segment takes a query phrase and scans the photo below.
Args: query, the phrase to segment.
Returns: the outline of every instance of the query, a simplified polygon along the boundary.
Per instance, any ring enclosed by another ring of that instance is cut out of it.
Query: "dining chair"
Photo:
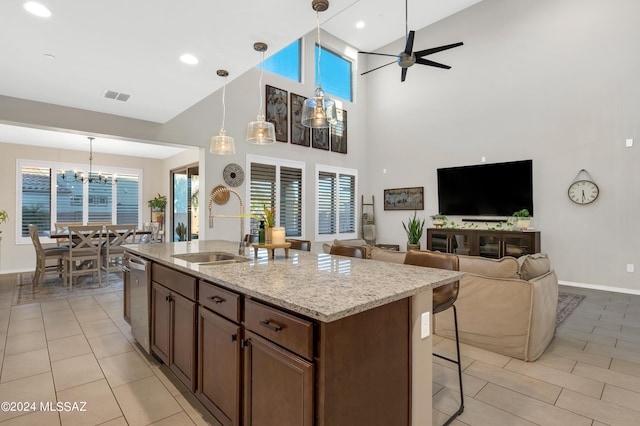
[[[71,291],[74,277],[89,274],[97,275],[100,287],[102,287],[101,266],[101,252],[103,240],[103,225],[88,225],[84,226],[69,226],[70,239],[74,242],[63,255],[64,271],[65,282],[68,282],[70,292]]]
[[[54,225],[54,232],[57,234],[61,234],[68,233],[68,226],[78,226],[82,225],[82,222],[56,222]],[[67,248],[70,243],[70,239],[68,238],[56,238],[57,245],[63,247]]]
[[[458,334],[457,311],[455,304],[459,290],[459,281],[456,281],[433,289],[432,304],[433,315],[443,312],[449,308],[453,308],[454,327],[456,344],[457,360],[435,353],[432,354],[437,357],[453,363],[457,365],[458,373],[460,397],[460,405],[456,412],[443,424],[448,425],[459,415],[464,411],[464,403],[460,349],[460,343]],[[459,271],[459,259],[457,255],[428,251],[411,250],[406,253],[404,264]]]
[[[102,269],[107,273],[107,286],[112,268],[119,271],[123,265],[124,249],[121,245],[135,241],[135,237],[137,225],[133,224],[128,225],[107,225],[105,228],[105,241],[102,250]]]
[[[311,249],[311,241],[309,240],[291,239],[287,239],[284,241],[291,243],[291,247],[289,248],[293,249],[305,251],[310,251]]]
[[[365,249],[361,247],[357,246],[353,246],[339,245],[333,244],[330,250],[330,255],[336,255],[352,257],[362,259],[366,258],[365,253]]]
[[[37,284],[42,285],[46,274],[57,274],[59,275],[63,273],[61,261],[65,252],[67,251],[67,247],[52,247],[44,248],[41,243],[38,234],[38,229],[36,225],[29,225],[28,228],[31,239],[33,243],[36,254],[36,266],[33,281],[34,286]],[[56,260],[56,265],[46,263],[51,260]]]

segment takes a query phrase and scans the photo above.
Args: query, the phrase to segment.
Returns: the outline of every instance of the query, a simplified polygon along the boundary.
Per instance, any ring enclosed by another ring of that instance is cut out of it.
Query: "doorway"
[[[198,239],[199,235],[199,170],[198,163],[171,170],[172,188],[172,198],[173,202],[172,217],[173,232],[172,233],[172,241],[189,241]]]

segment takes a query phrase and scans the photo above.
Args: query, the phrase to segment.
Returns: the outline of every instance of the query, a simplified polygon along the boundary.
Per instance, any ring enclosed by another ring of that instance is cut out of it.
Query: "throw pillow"
[[[519,264],[516,258],[507,256],[500,259],[490,259],[477,256],[472,256],[458,255],[459,259],[459,267],[460,271],[467,272],[494,278],[519,278],[518,272],[519,268]]]
[[[522,279],[529,280],[545,274],[551,270],[550,265],[550,261],[546,253],[538,253],[522,256],[518,260],[520,267],[519,273]]]

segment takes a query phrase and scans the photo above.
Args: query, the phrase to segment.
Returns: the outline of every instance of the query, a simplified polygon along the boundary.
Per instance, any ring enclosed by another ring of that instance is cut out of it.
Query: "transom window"
[[[352,90],[352,62],[342,57],[323,47],[320,62],[320,71],[322,79],[321,85],[326,93],[349,101],[353,101]],[[320,52],[318,45],[315,45],[315,58],[317,64],[318,56]],[[316,75],[316,87],[318,84],[318,75]]]
[[[299,39],[294,42],[273,55],[264,61],[264,69],[271,72],[298,82],[301,81],[300,53],[301,49],[301,40]]]

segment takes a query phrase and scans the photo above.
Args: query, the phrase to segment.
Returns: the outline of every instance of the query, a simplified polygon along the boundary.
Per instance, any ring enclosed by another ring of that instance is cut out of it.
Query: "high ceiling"
[[[220,88],[223,81],[215,75],[218,68],[228,69],[231,80],[255,66],[261,57],[251,47],[256,40],[269,43],[268,54],[272,54],[315,28],[315,13],[311,7],[311,0],[250,0],[221,2],[209,0],[164,1],[152,0],[111,0],[107,1],[49,0],[40,1],[51,11],[51,18],[42,18],[28,13],[23,7],[24,0],[4,0],[0,4],[0,95],[66,106],[160,123],[164,123]],[[361,50],[375,50],[405,35],[405,0],[331,0],[329,10],[320,14],[322,29]],[[476,3],[481,0],[409,0],[409,28],[417,30]],[[105,90],[131,95],[127,102],[105,98]],[[184,53],[194,54],[200,61],[195,65],[186,65],[178,59]],[[355,28],[358,21],[366,23],[363,29]],[[4,136],[0,125],[0,140],[7,140]]]

